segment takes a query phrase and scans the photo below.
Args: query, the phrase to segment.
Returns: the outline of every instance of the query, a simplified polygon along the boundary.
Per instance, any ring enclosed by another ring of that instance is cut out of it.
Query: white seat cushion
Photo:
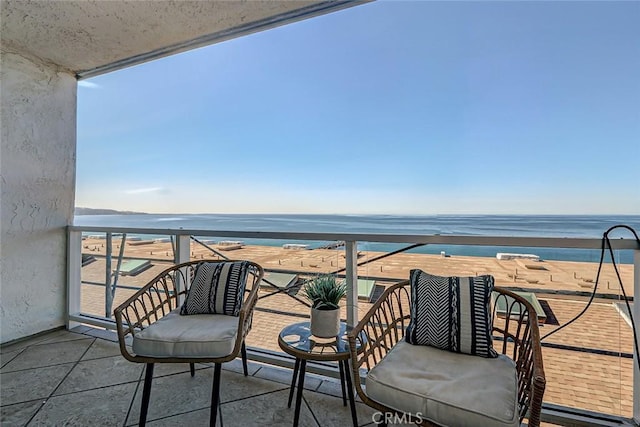
[[[503,355],[496,358],[484,358],[451,352],[428,346],[417,346],[401,341],[369,372],[366,381],[366,392],[369,397],[388,407],[404,412],[410,413],[444,426],[519,426],[517,406],[517,382],[515,364],[511,359]]]
[[[150,326],[134,335],[133,342],[133,350],[135,354],[142,356],[162,358],[178,357],[193,358],[215,358],[230,355],[234,347],[238,328],[239,317],[216,314],[204,314],[183,316],[179,314],[179,309],[176,309]]]

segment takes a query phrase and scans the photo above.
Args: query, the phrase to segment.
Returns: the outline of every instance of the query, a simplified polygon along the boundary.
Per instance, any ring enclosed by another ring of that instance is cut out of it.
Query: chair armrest
[[[114,310],[121,353],[127,360],[136,361],[136,356],[131,354],[126,347],[126,340],[177,308],[179,301],[178,296],[186,294],[197,265],[203,260],[197,260],[172,266],[164,270]],[[233,354],[229,356],[229,360],[236,357],[247,334],[251,328],[252,314],[258,298],[258,291],[264,272],[261,266],[249,261],[249,271],[245,290],[246,296],[238,316],[239,328]]]
[[[259,265],[254,263],[250,263],[248,276],[251,277],[251,283],[247,282],[247,286],[245,290],[247,294],[239,314],[239,329],[242,333],[238,333],[235,344],[233,354],[238,354],[244,341],[252,326],[253,311],[258,299],[258,293],[261,282],[264,276],[264,269]]]
[[[357,393],[366,404],[378,408],[378,404],[369,399],[362,388],[361,368],[366,368],[367,373],[374,366],[400,341],[404,338],[404,333],[410,318],[409,297],[409,281],[403,281],[387,288],[377,301],[362,318],[356,326],[352,329],[348,335],[354,383]]]
[[[495,287],[494,291],[498,293],[493,310],[493,331],[501,343],[500,347],[495,343],[496,350],[511,357],[515,361],[518,380],[518,399],[521,421],[528,413],[528,426],[539,427],[543,396],[546,385],[537,314],[533,306],[524,298],[504,288]],[[497,316],[498,298],[505,298],[506,311],[503,315]]]
[[[126,339],[134,336],[136,332],[144,329],[176,308],[179,295],[186,293],[185,286],[195,267],[195,263],[189,262],[169,267],[160,273],[115,309],[114,313],[121,352],[126,359],[133,361],[135,356],[130,354],[126,347]]]

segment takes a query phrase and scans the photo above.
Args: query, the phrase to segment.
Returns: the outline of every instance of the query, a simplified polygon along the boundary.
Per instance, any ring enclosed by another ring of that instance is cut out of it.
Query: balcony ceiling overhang
[[[78,78],[85,78],[137,64],[154,59],[314,16],[363,3],[350,1],[172,1],[53,1],[3,0],[1,10],[1,44],[3,50],[32,56],[75,73]]]

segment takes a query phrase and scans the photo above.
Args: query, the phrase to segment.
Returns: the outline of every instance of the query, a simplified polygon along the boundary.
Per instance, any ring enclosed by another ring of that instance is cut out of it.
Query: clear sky
[[[640,214],[640,2],[458,2],[378,1],[198,49],[80,82],[78,92],[77,206],[166,213],[363,213],[412,214],[483,213],[543,214]]]

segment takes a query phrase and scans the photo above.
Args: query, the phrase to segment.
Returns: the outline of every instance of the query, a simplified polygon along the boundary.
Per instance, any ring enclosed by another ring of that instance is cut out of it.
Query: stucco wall
[[[66,305],[66,227],[73,219],[75,183],[76,127],[76,81],[73,75],[50,65],[12,53],[2,52],[0,73],[1,133],[0,168],[1,235],[0,240],[0,342],[4,343],[64,324]]]

